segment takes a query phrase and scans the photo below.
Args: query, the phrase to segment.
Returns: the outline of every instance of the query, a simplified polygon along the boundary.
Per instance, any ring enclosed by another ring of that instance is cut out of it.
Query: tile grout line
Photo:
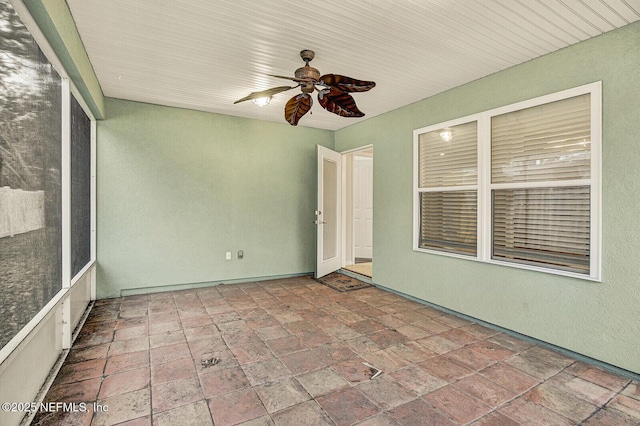
[[[353,384],[349,381],[347,381],[347,385],[348,385],[350,389],[355,389],[367,400],[380,409],[380,411],[366,418],[358,420],[358,423],[382,414],[386,414],[391,410],[389,409],[385,409],[378,404],[368,396],[358,389],[358,386],[364,382]],[[315,401],[320,407],[324,413],[326,413],[330,420],[335,424],[337,424],[333,418],[329,414],[316,400],[316,398],[312,397],[307,390],[307,394],[311,397],[311,400]],[[456,421],[451,418],[448,414],[441,411],[434,407],[428,402],[427,403],[440,413],[453,421]],[[300,383],[296,377],[300,375],[310,373],[308,372],[300,373],[296,375],[292,373],[291,377],[296,380],[297,383]],[[416,396],[409,401],[405,402],[406,403],[419,399],[422,400],[421,396],[415,395]],[[327,367],[337,374],[340,375],[331,365],[327,365]],[[308,347],[304,349],[296,352],[311,351],[313,348]],[[340,340],[339,337],[337,343],[343,343],[346,339]],[[275,357],[282,362],[282,361],[278,355],[274,353]],[[318,371],[324,367],[320,367],[311,371]],[[286,303],[277,296],[274,296],[283,303]],[[338,293],[342,293],[338,290],[332,289]],[[383,324],[382,324],[386,329],[391,329]],[[358,356],[362,355],[360,353],[354,352]],[[376,320],[366,317],[367,319]],[[334,303],[340,304],[338,301]],[[397,318],[399,318],[395,315],[391,314]],[[350,327],[346,323],[345,326]],[[414,391],[408,390],[412,393]],[[284,326],[282,323],[279,325]],[[392,407],[392,409],[395,408],[397,407]],[[296,336],[292,334],[292,336]],[[289,307],[288,305],[285,306]],[[323,284],[325,283],[320,283]],[[364,336],[366,335],[361,335]],[[336,336],[331,336],[334,337]],[[303,388],[304,390],[304,385]]]
[[[461,392],[484,403],[484,401],[480,400],[476,397],[466,392],[455,384],[463,380],[476,374],[480,374],[480,371],[490,367],[494,365],[502,363],[506,360],[522,355],[525,351],[536,346],[542,349],[551,350],[561,355],[569,358],[571,362],[550,376],[546,378],[531,377],[536,379],[536,383],[532,386],[516,394],[511,398],[494,407],[488,412],[470,421],[473,422],[496,413],[511,419],[510,415],[497,411],[510,404],[516,399],[521,398],[533,389],[547,383],[555,389],[562,391],[574,396],[580,400],[595,406],[595,410],[587,417],[581,420],[581,422],[587,421],[605,409],[610,402],[624,392],[631,382],[628,377],[622,376],[627,379],[625,383],[606,400],[600,407],[595,403],[588,400],[576,393],[574,393],[559,387],[562,383],[556,385],[550,381],[560,374],[564,373],[568,374],[572,377],[581,379],[593,384],[603,387],[610,391],[607,386],[602,386],[586,378],[583,379],[577,375],[578,371],[574,374],[565,372],[581,360],[573,356],[568,356],[560,351],[554,350],[554,348],[548,348],[538,342],[531,342],[518,336],[513,337],[527,341],[533,345],[528,348],[519,350],[511,355],[501,360],[497,360],[489,356],[494,362],[477,370],[476,367],[471,368],[472,372],[466,375],[457,378],[441,387],[451,386]],[[383,305],[372,305],[366,302],[361,298],[357,298],[349,295],[348,300],[343,300],[331,299],[327,305],[320,306],[308,301],[307,298],[308,293],[301,291],[300,292],[294,291],[299,287],[287,287],[280,283],[280,287],[273,288],[276,290],[281,289],[284,291],[275,291],[271,292],[264,288],[261,290],[269,294],[269,299],[273,299],[285,307],[287,311],[297,315],[306,310],[300,307],[307,303],[311,303],[311,308],[319,310],[320,313],[331,315],[331,313],[323,308],[335,304],[346,307],[355,305],[350,301],[364,303],[369,306],[365,309],[378,309]],[[299,377],[309,372],[307,371],[295,374],[288,368],[281,357],[294,353],[306,351],[312,351],[317,348],[333,344],[331,342],[311,347],[302,342],[302,349],[291,352],[283,353],[279,355],[272,349],[268,342],[277,338],[270,338],[266,340],[257,333],[256,334],[260,339],[261,344],[265,346],[269,351],[271,356],[280,362],[289,371],[290,375],[281,377],[276,380],[266,380],[263,384],[262,382],[255,385],[248,383],[253,392],[257,394],[255,388],[269,382],[278,382],[287,380],[289,378],[302,387],[306,396],[312,398],[302,402],[314,401],[326,418],[335,424],[335,422],[328,413],[317,401],[302,384],[299,380]],[[241,295],[237,296],[232,293],[227,296],[222,292],[218,292],[221,300],[232,308],[234,314],[244,321],[242,313],[243,312],[251,309],[250,305],[254,305],[271,316],[274,312],[278,311],[277,306],[270,305],[269,307],[263,307],[259,298],[255,299],[251,296],[252,292],[248,292],[245,288],[239,286],[239,290],[241,291]],[[398,382],[399,386],[410,393],[413,398],[409,401],[385,410],[368,396],[361,391],[358,386],[366,382],[360,382],[353,384],[347,379],[348,388],[352,389],[355,388],[367,400],[377,407],[380,411],[365,418],[359,419],[358,422],[362,422],[382,414],[387,415],[394,409],[412,401],[419,400],[425,401],[433,408],[446,417],[452,419],[451,415],[446,412],[440,410],[428,401],[423,399],[423,395],[419,395],[415,393],[410,388],[406,388]],[[464,344],[458,348],[451,349],[441,353],[433,351],[433,358],[438,357],[444,357],[455,364],[470,368],[457,362],[457,356],[450,359],[446,357],[447,354],[466,347],[473,353],[484,355],[483,352],[478,352],[473,348],[469,348],[470,345],[479,342],[487,341],[503,331],[497,330],[498,333],[486,336],[471,333],[475,338],[474,342]],[[421,308],[412,309],[408,306],[396,301],[390,301],[383,306],[392,305],[402,306],[406,309],[391,312],[382,310],[384,316],[389,315],[409,325],[414,325],[417,321],[412,322],[407,318],[413,318],[409,316],[406,318],[402,314],[418,310]],[[199,305],[206,312],[206,316],[212,320],[212,325],[220,336],[227,350],[231,351],[232,356],[236,358],[227,342],[223,337],[223,332],[213,318],[218,314],[211,314],[206,308],[204,304],[210,300],[203,299],[204,295],[197,291],[195,291]],[[180,330],[185,339],[191,359],[195,366],[197,360],[193,356],[192,349],[189,340],[186,339],[185,329],[180,316],[181,309],[175,299],[175,295],[171,292],[173,301],[178,317],[178,321],[180,325]],[[152,382],[151,365],[151,335],[147,332],[147,337],[149,357],[149,365],[150,413],[149,418],[152,423],[154,419],[153,412]],[[268,412],[264,401],[258,395],[261,405],[269,419],[274,422],[274,415],[291,409],[302,403],[294,404],[281,410],[271,413]],[[213,416],[211,410],[208,406],[207,399],[204,395],[202,377],[199,373],[197,367],[195,367],[195,375],[198,379],[198,383],[199,389],[203,396],[203,400],[207,406],[210,418],[213,422]],[[309,371],[319,371],[326,368],[339,375],[338,371],[333,368],[333,364],[339,362],[332,358],[326,361],[328,365],[315,368]],[[324,325],[318,324],[320,328],[334,339],[336,344],[344,344],[348,339],[335,336],[325,330]],[[299,335],[292,332],[285,325],[286,324],[276,319],[278,326],[284,328],[288,332],[290,337],[294,337],[300,341]],[[457,325],[449,324],[446,322],[442,322],[453,330],[462,329],[470,324]],[[102,372],[101,382],[98,390],[98,394],[104,383],[106,367],[106,359]],[[347,327],[360,321],[340,319],[340,321]],[[607,373],[619,376],[621,375],[617,373],[608,371],[596,365],[585,363]],[[147,324],[149,327],[149,318],[150,304],[149,299],[146,299],[147,306],[146,315]],[[246,378],[245,365],[261,362],[260,360],[241,365],[237,363]],[[567,417],[544,405],[539,405],[539,407],[544,408],[564,418]],[[111,343],[113,344],[118,325],[116,320],[113,331]],[[311,324],[315,324],[312,318],[304,316],[301,320]],[[497,386],[508,389],[492,380],[489,377],[481,376]],[[508,366],[524,374],[531,375],[515,366],[509,364]],[[348,307],[349,312],[359,313],[358,309],[354,307]],[[399,368],[397,371],[419,363],[411,361],[409,365]],[[362,317],[366,320],[378,321],[374,318],[369,317],[363,314]],[[471,319],[472,323],[483,326],[479,320]],[[407,341],[415,341],[420,339],[411,339],[410,336],[405,336]],[[303,304],[299,304],[292,297],[298,297]],[[349,349],[359,357],[362,355],[349,347]],[[391,330],[393,327],[380,323],[387,329]],[[107,359],[112,347],[109,347],[105,357]],[[550,358],[548,364],[553,367],[553,358]],[[429,332],[431,337],[437,335],[444,333],[433,333]],[[91,422],[95,420],[96,413],[93,412]],[[428,317],[433,321],[440,322],[437,318]],[[120,315],[122,303],[118,310],[118,318]],[[250,331],[255,333],[257,329],[252,327]],[[547,363],[547,359],[545,358],[539,362]],[[331,390],[326,394],[328,395],[337,390]],[[359,333],[365,337],[372,333],[365,334]],[[490,342],[500,346],[502,345],[496,342]],[[305,286],[310,287],[304,284],[301,288],[303,291]],[[481,330],[473,330],[480,334]],[[510,333],[504,333],[508,336],[512,336]],[[186,306],[183,310],[190,310]],[[379,350],[385,350],[389,348],[382,348]],[[167,411],[177,407],[173,407],[166,410]],[[503,346],[506,349],[510,350],[507,346]],[[463,361],[467,358],[459,358]],[[267,328],[265,327],[259,327],[258,329]],[[303,330],[303,328],[298,327],[297,329]],[[232,319],[225,322],[232,322]],[[195,339],[198,340],[208,340],[206,339]],[[263,416],[259,415],[256,419]],[[233,300],[237,297],[239,300]],[[449,314],[447,311],[443,314]],[[270,337],[275,334],[269,334]],[[387,376],[391,373],[385,373]],[[370,301],[372,299],[365,298]],[[531,402],[536,406],[535,402]],[[184,306],[184,299],[182,303]],[[251,419],[244,421],[250,421]]]
[[[290,377],[294,380],[304,389],[307,394],[311,399],[308,401],[313,401],[317,403],[317,402],[299,382],[293,373],[288,368],[276,353],[269,347],[268,343],[261,338],[263,344],[270,350],[273,355],[278,361],[282,363],[282,364],[291,373]],[[271,421],[275,424],[275,420],[273,418],[273,414],[276,414],[274,413],[269,413],[265,405],[264,406],[264,402],[253,388],[261,385],[265,383],[259,383],[255,385],[254,385],[250,383],[250,385],[251,389],[255,392],[262,404],[262,405],[267,413],[267,415]],[[245,375],[245,377],[247,373],[246,371],[243,367],[243,365],[252,364],[252,363],[246,363],[242,365],[238,364],[241,369]],[[244,293],[246,295],[255,303],[259,305],[250,295],[241,288],[241,289]],[[293,405],[285,408],[285,409],[277,411],[278,412],[285,411],[296,406],[297,404]],[[242,318],[242,316],[238,309],[232,306],[233,308],[236,313]],[[281,379],[275,381],[283,381],[287,379],[285,378],[279,378]],[[273,297],[277,298],[280,302],[285,303],[283,301],[276,296]],[[231,350],[228,346],[227,342],[225,340],[225,344],[227,344],[227,349],[228,347],[230,351]],[[279,325],[284,328],[283,324],[281,322]],[[260,362],[262,361],[256,361],[254,363]],[[252,331],[255,332],[254,328]],[[329,417],[327,412],[327,417]],[[320,408],[322,409],[321,405]],[[333,421],[332,418],[331,421]],[[217,329],[217,324],[216,327]]]
[[[191,347],[188,345],[191,354],[191,358],[193,359],[195,369],[195,373],[198,379],[198,382],[203,395],[209,417],[212,425],[216,425],[213,418],[213,414],[209,405],[208,400],[204,394],[204,391],[201,376],[198,372],[198,368],[192,353],[191,352]],[[200,301],[204,309],[204,304],[199,292],[196,290],[196,295]],[[221,333],[217,325],[213,321],[213,325],[219,333]],[[180,319],[181,328],[184,334],[184,328]],[[189,342],[185,336],[185,340],[187,340],[187,345]],[[205,312],[210,316],[205,308]]]
[[[621,386],[620,390],[614,393],[607,401],[603,403],[601,407],[596,407],[596,409],[593,413],[583,420],[582,422],[586,422],[588,420],[593,417],[601,411],[606,409],[608,404],[614,399],[618,396],[622,394],[622,393],[632,381],[633,380],[629,380],[622,386]]]

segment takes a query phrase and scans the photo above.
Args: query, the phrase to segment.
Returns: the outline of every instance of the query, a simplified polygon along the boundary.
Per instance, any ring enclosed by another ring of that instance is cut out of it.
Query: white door
[[[327,148],[318,145],[318,175],[317,179],[318,191],[318,208],[316,212],[317,244],[317,263],[315,277],[319,278],[339,269],[341,265],[341,205],[342,199],[341,195],[342,177],[342,155]]]
[[[353,197],[354,245],[354,257],[372,259],[372,249],[373,241],[372,237],[373,229],[373,157],[354,156],[354,186]]]

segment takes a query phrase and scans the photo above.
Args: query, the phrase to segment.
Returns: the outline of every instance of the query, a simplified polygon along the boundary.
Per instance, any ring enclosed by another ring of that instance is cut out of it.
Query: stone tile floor
[[[342,294],[306,277],[296,278],[135,296],[97,301],[44,401],[86,403],[89,411],[38,414],[32,424],[151,425],[459,425],[640,425],[640,384],[530,343],[372,287]],[[362,363],[367,363],[384,372],[371,381],[374,370]]]

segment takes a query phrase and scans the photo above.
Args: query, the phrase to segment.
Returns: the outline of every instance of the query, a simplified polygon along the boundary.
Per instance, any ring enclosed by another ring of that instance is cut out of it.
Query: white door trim
[[[347,179],[343,178],[341,187],[342,191],[342,212],[341,216],[343,225],[341,238],[342,244],[342,250],[341,267],[343,267],[355,263],[355,259],[353,255],[353,247],[348,246],[348,241],[353,242],[353,226],[346,226],[347,222],[347,208],[348,204],[347,199],[348,190],[347,186],[348,184]],[[359,147],[339,152],[341,153],[343,159],[342,164],[342,175],[343,177],[347,176],[347,163],[346,159],[349,154],[353,154],[371,149],[373,149],[373,143]],[[348,238],[347,232],[352,234],[350,238]]]

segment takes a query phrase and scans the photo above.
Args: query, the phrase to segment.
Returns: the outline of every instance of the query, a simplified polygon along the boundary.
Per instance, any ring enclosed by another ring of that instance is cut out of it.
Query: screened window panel
[[[574,272],[588,274],[590,265],[590,186],[578,186],[576,187],[565,187],[522,189],[502,189],[492,191],[493,205],[493,258],[510,262],[544,266]]]
[[[419,188],[433,188],[477,184],[477,121],[425,133],[419,135]],[[440,134],[445,130],[451,131],[451,140],[447,141]]]
[[[7,0],[0,0],[0,25],[3,35],[0,39],[0,282],[2,286],[0,297],[0,347],[4,346],[62,289],[62,194],[61,168],[62,126],[62,90],[61,79]]]
[[[591,148],[591,123],[590,94],[570,98],[496,116],[491,118],[492,183],[537,182],[590,178]]]
[[[72,277],[79,272],[89,263],[91,256],[91,121],[75,98],[71,95],[71,232],[71,259]]]
[[[420,248],[440,250],[449,252],[472,255],[477,254],[477,191],[443,191],[439,192],[420,192]]]

